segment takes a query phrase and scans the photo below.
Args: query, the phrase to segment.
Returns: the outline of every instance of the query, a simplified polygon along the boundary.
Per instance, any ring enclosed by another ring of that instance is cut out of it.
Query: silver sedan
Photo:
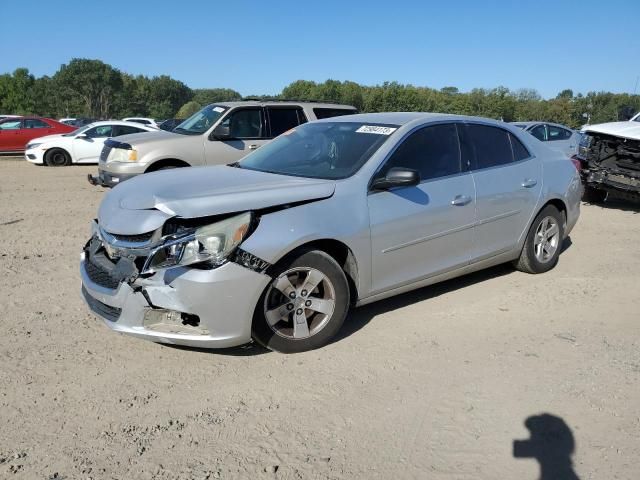
[[[158,342],[213,348],[234,346],[254,341],[279,352],[299,352],[323,346],[340,330],[349,309],[505,262],[527,273],[545,273],[558,263],[563,241],[578,221],[581,187],[578,172],[565,155],[552,151],[517,127],[487,119],[424,113],[385,113],[354,115],[308,123],[292,129],[236,164],[160,172],[141,176],[118,186],[104,198],[81,259],[82,293],[90,309],[113,330]]]

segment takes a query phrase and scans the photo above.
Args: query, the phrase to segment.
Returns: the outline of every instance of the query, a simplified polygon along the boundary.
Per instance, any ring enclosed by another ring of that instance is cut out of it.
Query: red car
[[[66,125],[48,118],[34,117],[19,117],[0,120],[0,153],[24,151],[26,145],[30,140],[47,135],[67,133],[77,129],[77,127]]]

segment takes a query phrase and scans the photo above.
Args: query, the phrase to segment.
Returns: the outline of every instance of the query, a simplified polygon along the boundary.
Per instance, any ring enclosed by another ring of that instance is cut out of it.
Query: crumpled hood
[[[259,209],[296,202],[327,198],[334,194],[335,185],[333,181],[286,176],[225,166],[207,167],[193,167],[161,171],[137,176],[117,186],[107,194],[100,205],[98,217],[99,223],[106,231],[117,234],[136,234],[145,233],[159,228],[170,217],[194,218]]]
[[[640,122],[634,121],[624,121],[620,122],[614,122],[592,125],[587,126],[583,128],[583,132],[589,132],[598,133],[631,139],[640,140]]]

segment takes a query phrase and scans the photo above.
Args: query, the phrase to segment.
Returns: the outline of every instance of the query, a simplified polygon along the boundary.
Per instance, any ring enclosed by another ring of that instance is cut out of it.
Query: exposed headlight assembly
[[[41,143],[29,143],[31,144],[26,144],[28,145],[24,148],[27,150],[33,149],[43,144]]]
[[[209,225],[197,228],[190,233],[177,237],[168,237],[163,244],[153,250],[145,263],[142,273],[152,273],[158,270],[178,266],[185,266],[207,261],[214,266],[220,265],[225,262],[227,258],[246,237],[249,231],[252,219],[252,215],[249,211]]]
[[[136,162],[138,159],[137,155],[137,151],[133,148],[126,149],[120,148],[113,148],[109,153],[108,157],[106,161],[109,162]]]

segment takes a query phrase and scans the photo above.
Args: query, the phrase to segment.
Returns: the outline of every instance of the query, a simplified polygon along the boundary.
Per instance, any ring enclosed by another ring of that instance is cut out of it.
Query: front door
[[[73,138],[73,150],[76,162],[97,162],[101,151],[104,145],[106,139],[113,136],[113,125],[100,125],[89,129],[84,132],[84,136]]]
[[[456,123],[449,123],[424,127],[414,132],[401,143],[376,176],[384,176],[391,167],[402,167],[418,170],[422,182],[417,186],[397,188],[387,191],[374,191],[369,193],[368,200],[371,233],[373,293],[377,293],[457,268],[468,264],[473,240],[472,236],[475,217],[475,192],[472,174],[462,168]]]
[[[463,157],[472,167],[476,191],[476,208],[477,216],[474,231],[473,261],[481,260],[514,249],[530,221],[542,189],[542,167],[539,159],[532,156],[523,144],[513,134],[499,127],[480,124],[469,124],[463,129],[462,144]]]
[[[233,110],[222,120],[221,125],[228,126],[232,139],[228,140],[218,140],[211,137],[205,140],[205,160],[207,165],[217,165],[234,163],[258,148],[268,141],[263,109],[259,107],[249,107]]]

